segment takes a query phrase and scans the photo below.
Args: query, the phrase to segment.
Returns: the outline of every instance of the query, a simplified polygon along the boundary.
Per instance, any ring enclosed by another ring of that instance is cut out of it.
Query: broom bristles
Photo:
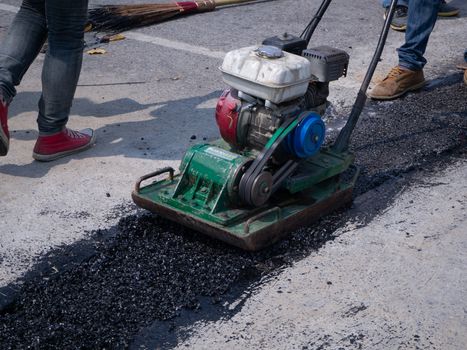
[[[217,5],[221,6],[254,1],[255,0],[201,0],[197,1],[185,1],[173,3],[157,4],[118,5],[104,5],[90,9],[88,16],[89,23],[92,25],[92,30],[99,31],[107,31],[115,33],[159,23],[181,14],[186,14],[214,10]]]
[[[144,4],[140,5],[111,5],[98,7],[90,10],[89,13],[89,22],[93,25],[93,30],[100,31],[105,31],[120,32],[134,28],[146,26],[158,23],[177,15],[180,13],[180,7],[174,4]]]

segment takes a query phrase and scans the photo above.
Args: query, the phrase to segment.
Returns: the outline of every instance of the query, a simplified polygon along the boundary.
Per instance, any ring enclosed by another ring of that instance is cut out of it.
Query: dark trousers
[[[69,114],[80,73],[82,63],[84,28],[87,17],[88,0],[24,0],[4,40],[0,45],[0,92],[7,102],[11,102],[16,93],[15,86],[19,85],[23,76],[39,53],[44,43],[48,37],[48,48],[45,56],[42,73],[42,92],[39,104],[38,126],[41,134],[50,134],[62,130],[68,121]]]

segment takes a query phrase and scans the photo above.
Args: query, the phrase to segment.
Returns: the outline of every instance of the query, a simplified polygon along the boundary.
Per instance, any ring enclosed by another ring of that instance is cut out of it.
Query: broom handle
[[[229,5],[240,4],[242,3],[254,1],[255,0],[216,0],[214,1],[217,7],[218,6],[224,6]]]

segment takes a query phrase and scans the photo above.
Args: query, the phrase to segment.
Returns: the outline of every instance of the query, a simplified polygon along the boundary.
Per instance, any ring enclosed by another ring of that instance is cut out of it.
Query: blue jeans
[[[430,35],[435,25],[437,19],[437,15],[441,0],[409,0],[407,27],[405,35],[405,43],[398,49],[399,61],[400,66],[413,70],[422,70],[427,61],[423,56],[427,46]]]
[[[42,73],[42,93],[39,103],[38,127],[41,134],[51,134],[62,130],[66,125],[81,70],[84,41],[84,28],[87,17],[88,0],[23,0],[21,7],[9,29],[7,36],[0,45],[0,92],[9,104],[16,94],[15,86],[19,85],[23,76],[39,53],[44,43],[48,37],[48,48],[45,56]]]

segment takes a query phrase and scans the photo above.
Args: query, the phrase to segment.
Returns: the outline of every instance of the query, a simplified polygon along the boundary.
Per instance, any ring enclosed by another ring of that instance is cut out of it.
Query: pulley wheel
[[[273,178],[271,173],[266,171],[259,174],[255,179],[251,187],[250,192],[249,204],[257,207],[261,206],[266,203],[269,199],[272,192]]]

